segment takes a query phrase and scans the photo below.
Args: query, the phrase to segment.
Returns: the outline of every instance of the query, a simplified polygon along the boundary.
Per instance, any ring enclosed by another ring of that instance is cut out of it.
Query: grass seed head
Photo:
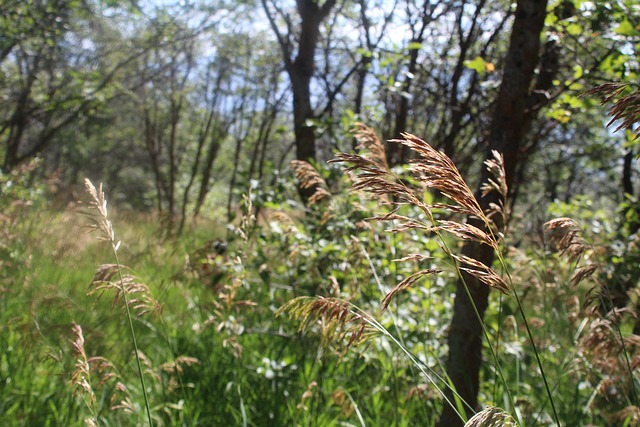
[[[315,189],[314,194],[311,195],[308,201],[310,205],[316,204],[323,200],[329,199],[331,195],[325,181],[313,166],[308,162],[300,160],[293,160],[291,164],[301,189]]]
[[[72,325],[72,339],[71,343],[74,357],[76,361],[74,367],[71,378],[71,382],[75,387],[74,394],[81,394],[87,397],[90,406],[94,405],[96,401],[96,397],[91,382],[91,368],[85,352],[85,342],[81,326],[74,322]]]
[[[487,407],[487,408],[473,416],[465,425],[464,427],[517,427],[518,425],[516,421],[508,414],[500,408],[492,407]]]
[[[372,129],[362,123],[357,123],[354,133],[358,143],[357,149],[365,151],[370,159],[381,166],[382,169],[389,170],[385,148],[384,145]]]
[[[113,227],[111,222],[108,218],[107,203],[102,187],[102,183],[97,190],[89,179],[84,179],[85,187],[90,197],[89,204],[89,211],[84,213],[92,222],[87,227],[92,231],[98,232],[99,240],[108,241],[115,245],[115,236]]]
[[[553,249],[557,249],[563,254],[568,255],[572,260],[576,260],[582,257],[582,256],[589,247],[587,243],[581,236],[581,230],[577,222],[570,218],[563,217],[551,220],[544,224],[545,237]]]

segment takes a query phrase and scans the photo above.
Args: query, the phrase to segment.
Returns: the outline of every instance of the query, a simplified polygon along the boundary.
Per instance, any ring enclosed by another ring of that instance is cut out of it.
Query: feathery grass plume
[[[592,277],[600,267],[600,265],[596,263],[592,263],[584,266],[581,266],[576,269],[569,282],[574,286],[576,286],[583,281],[587,279]]]
[[[147,418],[149,425],[153,426],[150,407],[138,345],[131,312],[134,308],[140,312],[144,312],[149,307],[159,307],[151,297],[148,287],[142,287],[130,276],[125,276],[122,271],[122,267],[119,261],[118,252],[120,241],[115,242],[115,233],[111,222],[108,217],[107,202],[102,189],[102,183],[97,190],[89,179],[85,179],[85,187],[90,196],[89,205],[90,212],[84,212],[92,222],[88,226],[91,231],[97,231],[99,240],[109,242],[111,247],[115,263],[105,268],[99,268],[93,282],[97,283],[94,288],[103,290],[110,289],[117,289],[114,301],[114,306],[121,300],[123,304],[129,328],[129,332],[134,350],[139,379],[142,390]],[[129,302],[129,291],[135,291],[134,294],[140,294],[143,296],[133,298],[133,306]],[[117,280],[113,283],[110,279],[117,276]]]
[[[313,188],[315,190],[308,200],[309,204],[312,205],[318,203],[323,200],[330,198],[331,194],[328,190],[328,187],[325,181],[319,174],[317,171],[309,162],[301,160],[292,160],[291,165],[294,170],[295,175],[299,182],[300,189],[309,189]]]
[[[85,351],[85,342],[81,326],[73,322],[72,325],[72,339],[71,343],[72,347],[73,355],[76,361],[74,367],[71,378],[71,382],[75,387],[74,395],[82,395],[88,408],[93,412],[94,407],[96,400],[96,396],[91,383],[91,369]]]
[[[313,389],[318,386],[317,382],[316,381],[312,381],[312,382],[308,384],[307,388],[302,395],[300,401],[296,407],[297,409],[301,409],[305,411],[309,411],[309,409],[307,405],[306,406],[306,401],[312,398],[314,394],[313,393]]]
[[[498,245],[495,239],[487,233],[471,224],[445,220],[439,220],[438,223],[437,229],[446,231],[454,236],[467,241],[473,241],[485,244],[498,250]]]
[[[548,241],[552,249],[560,251],[562,255],[568,256],[570,260],[576,262],[575,270],[570,280],[571,285],[577,286],[583,281],[593,277],[598,271],[602,272],[602,265],[598,262],[590,262],[585,265],[577,265],[589,250],[594,251],[590,244],[584,239],[580,226],[573,219],[564,217],[551,220],[544,224],[545,237]],[[587,299],[584,305],[588,306],[596,300],[604,306],[611,302],[611,296],[608,287],[600,279],[596,279],[596,283],[587,291]]]
[[[545,237],[547,238],[553,249],[559,250],[564,255],[568,255],[572,261],[578,261],[589,247],[587,243],[581,235],[581,230],[578,224],[572,218],[563,217],[550,220],[544,224]]]
[[[453,259],[461,281],[466,284],[463,273],[467,273],[487,285],[514,296],[527,329],[554,413],[558,419],[548,383],[519,297],[507,272],[509,284],[489,266],[471,258],[455,255],[441,233],[446,232],[466,242],[474,242],[486,245],[494,250],[501,265],[506,269],[506,263],[500,249],[500,244],[508,218],[507,196],[508,192],[503,156],[493,151],[493,157],[485,162],[490,178],[487,184],[481,188],[481,196],[486,196],[491,192],[497,192],[496,201],[491,203],[486,212],[450,158],[414,135],[405,133],[402,139],[389,141],[402,144],[418,154],[417,158],[411,161],[410,170],[415,180],[425,188],[438,192],[452,202],[430,204],[423,202],[420,196],[406,185],[385,166],[374,160],[357,155],[340,153],[331,162],[349,162],[348,172],[357,172],[353,190],[363,190],[375,195],[389,197],[392,211],[375,219],[382,221],[397,221],[392,231],[396,232],[411,229],[421,229],[428,233],[436,233],[442,251]],[[479,225],[474,221],[469,222],[441,220],[433,213],[433,209],[443,209],[453,214],[459,214],[479,219]],[[423,212],[427,222],[407,217],[398,213],[403,204],[413,205]],[[513,406],[514,402],[501,369],[494,347],[489,345],[498,372]],[[418,272],[417,276],[411,276],[392,290],[393,294],[413,284],[422,275]],[[475,305],[474,309],[486,340],[490,341],[489,333]],[[470,290],[465,287],[470,299]],[[388,305],[388,297],[383,301]]]
[[[615,128],[614,132],[623,129],[629,129],[640,120],[640,90],[636,89],[632,92],[626,95],[623,94],[629,89],[630,85],[626,83],[605,83],[589,90],[584,94],[592,95],[596,95],[602,98],[601,103],[602,106],[613,103],[609,110],[609,114],[612,118],[606,127],[609,127],[618,120],[622,122]],[[637,129],[635,139],[640,138],[640,134]]]
[[[351,164],[346,170],[350,172],[358,172],[352,190],[363,191],[388,198],[393,207],[390,212],[371,219],[381,221],[397,221],[391,231],[398,232],[413,229],[420,229],[427,233],[439,233],[444,231],[465,241],[479,242],[499,251],[498,234],[493,231],[489,233],[471,224],[458,221],[439,220],[434,217],[431,209],[444,209],[452,213],[475,216],[484,222],[488,230],[492,230],[492,222],[488,217],[499,213],[505,223],[507,215],[505,205],[507,190],[503,157],[495,151],[493,157],[485,163],[492,178],[482,190],[483,196],[494,190],[500,195],[498,204],[492,205],[492,211],[486,214],[482,210],[473,193],[450,158],[421,139],[411,134],[405,133],[403,139],[389,141],[403,144],[420,155],[411,162],[411,170],[416,180],[427,188],[438,191],[455,203],[445,204],[438,203],[431,205],[424,203],[413,190],[409,188],[390,171],[386,163],[377,158],[380,154],[378,149],[374,158],[367,158],[354,154],[339,153],[330,163],[341,162]],[[488,266],[476,265],[468,271],[483,282],[504,292],[508,292],[508,285]],[[414,205],[424,213],[430,223],[396,213],[404,203]],[[357,131],[371,145],[376,145],[378,140],[373,131],[361,124]],[[393,295],[413,284],[421,275],[415,276],[411,275],[392,290]],[[450,249],[446,246],[441,246],[447,254],[452,255]],[[386,294],[383,306],[388,306],[389,300]]]
[[[179,356],[174,360],[170,362],[166,362],[160,365],[160,369],[164,372],[169,375],[169,379],[166,388],[168,392],[172,392],[180,388],[180,385],[178,376],[182,376],[184,372],[184,367],[193,365],[200,364],[200,361],[196,358],[188,356]]]
[[[475,415],[466,423],[464,427],[518,427],[518,423],[508,414],[503,410],[499,408],[490,406]]]
[[[316,297],[300,297],[292,299],[277,310],[277,316],[287,312],[291,318],[299,322],[299,330],[303,331],[307,329],[319,319],[321,320],[322,346],[327,347],[333,342],[341,342],[349,337],[345,350],[352,346],[363,342],[376,333],[374,329],[369,326],[369,320],[366,313],[360,311],[350,303],[339,299],[318,296]]]
[[[605,318],[597,318],[592,321],[586,334],[579,341],[577,362],[585,368],[590,382],[597,384],[586,406],[590,408],[601,408],[605,401],[608,406],[615,405],[622,408],[631,403],[637,402],[637,374],[640,363],[640,337],[633,335],[623,337],[620,332],[618,314],[612,312]],[[621,412],[617,414],[610,414],[611,422],[620,421],[618,425],[638,425],[633,422],[625,424],[627,417],[635,418],[633,412],[629,412],[623,419],[617,417]],[[633,410],[628,405],[627,409]]]
[[[437,393],[430,384],[423,383],[415,386],[410,389],[407,393],[405,397],[406,400],[412,399],[414,398],[422,401],[427,400],[434,399],[438,397]]]
[[[71,344],[73,354],[76,361],[75,363],[70,382],[75,386],[74,394],[81,395],[85,404],[90,412],[91,416],[84,420],[87,426],[97,426],[98,424],[96,413],[96,391],[100,390],[106,383],[112,380],[117,380],[110,397],[111,410],[123,410],[128,413],[133,413],[133,405],[130,401],[126,387],[120,382],[114,366],[104,357],[95,357],[87,358],[85,350],[85,342],[81,326],[73,321],[71,330],[72,336]],[[92,377],[92,373],[97,375]]]
[[[451,256],[460,264],[459,268],[460,270],[468,273],[476,278],[483,283],[504,293],[509,294],[509,285],[492,269],[481,262],[467,256],[451,254]]]
[[[390,303],[392,298],[399,292],[404,290],[412,286],[416,282],[426,275],[433,275],[437,274],[442,271],[434,267],[428,269],[422,270],[412,274],[405,278],[386,294],[383,299],[381,303],[381,308],[384,312],[388,307]]]
[[[113,291],[114,295],[112,305],[112,310],[125,301],[125,293],[127,296],[126,303],[131,311],[139,317],[149,313],[156,313],[161,314],[162,310],[162,306],[153,297],[148,286],[144,283],[140,283],[133,275],[126,274],[121,276],[121,271],[129,268],[128,267],[116,264],[104,264],[97,267],[94,277],[87,292],[88,295],[97,294],[99,299],[106,291]]]
[[[356,402],[348,391],[340,387],[332,392],[332,396],[333,404],[341,408],[342,414],[345,418],[351,417],[354,413],[356,415],[362,427],[366,425],[358,406]]]
[[[375,161],[357,154],[338,153],[335,159],[329,160],[328,163],[347,163],[353,165],[346,168],[346,172],[352,172],[359,171],[351,188],[355,191],[365,191],[370,194],[378,197],[387,203],[389,199],[395,198],[407,202],[415,198],[407,187],[397,181],[386,166]]]
[[[241,221],[239,227],[234,227],[234,232],[239,235],[246,245],[249,239],[252,229],[256,222],[256,218],[255,211],[252,204],[252,197],[251,188],[249,188],[248,194],[243,194],[242,199],[243,201],[241,205],[242,210]]]
[[[85,179],[85,187],[90,196],[89,205],[89,210],[95,210],[97,213],[89,212],[85,212],[85,215],[93,222],[86,226],[92,232],[96,231],[98,234],[98,240],[110,242],[116,250],[119,246],[119,242],[115,244],[115,233],[111,221],[108,219],[107,204],[104,193],[102,189],[102,183],[99,184],[99,188],[97,190],[89,179]]]
[[[637,315],[635,311],[627,308],[616,308],[612,298],[612,294],[606,281],[602,263],[590,260],[588,264],[581,266],[577,264],[583,259],[588,259],[598,252],[582,235],[582,231],[577,223],[569,218],[559,218],[545,223],[545,235],[552,248],[560,251],[576,264],[575,270],[571,278],[571,284],[576,285],[588,278],[593,278],[594,284],[587,292],[583,307],[588,308],[586,320],[590,320],[589,328],[579,342],[581,358],[577,360],[587,363],[589,371],[594,371],[602,378],[595,381],[601,381],[591,400],[602,394],[607,401],[611,400],[615,397],[607,395],[607,390],[612,387],[625,392],[615,394],[625,400],[631,395],[631,401],[637,401],[638,394],[635,375],[640,359],[640,338],[636,335],[624,336],[621,326],[623,314],[633,318]]]
[[[362,123],[357,123],[354,130],[354,134],[358,143],[357,149],[365,151],[367,153],[367,157],[377,163],[383,168],[388,170],[389,168],[387,161],[387,158],[384,145],[372,129]]]
[[[475,216],[482,219],[484,215],[473,193],[450,158],[416,136],[408,133],[402,133],[404,139],[389,141],[403,144],[421,156],[411,162],[411,169],[416,179],[428,188],[439,191],[443,195],[456,203],[456,206],[444,205],[433,206],[447,209],[455,213],[461,213]]]
[[[592,254],[595,251],[582,235],[582,231],[577,222],[570,218],[558,218],[544,223],[545,237],[549,243],[552,249],[559,250],[563,255],[567,255],[569,259],[578,263],[584,257],[586,252],[590,250]],[[602,265],[598,262],[590,262],[585,265],[576,266],[575,270],[570,280],[571,285],[577,286],[583,281],[592,277],[599,271],[602,272]],[[602,302],[612,298],[607,287],[601,280],[596,280],[596,284],[588,291],[588,301],[584,304],[586,305],[598,298]]]
[[[508,222],[509,212],[507,204],[508,190],[506,179],[506,174],[503,155],[496,150],[492,150],[493,158],[485,160],[485,165],[491,177],[481,187],[481,196],[484,197],[493,191],[499,195],[498,203],[491,203],[488,212],[485,213],[488,219],[494,221],[493,218],[496,215],[500,217],[500,222],[504,228]],[[495,227],[498,232],[500,232],[499,227]]]
[[[135,413],[135,408],[132,401],[130,400],[127,387],[121,382],[116,382],[115,389],[118,394],[114,393],[111,398],[111,410],[115,411],[117,410],[121,410],[128,414],[132,414]],[[120,397],[117,397],[119,393]]]
[[[580,340],[579,347],[582,353],[588,357],[589,361],[601,374],[614,380],[619,388],[633,390],[635,379],[633,373],[637,371],[640,361],[640,337],[636,335],[621,336],[619,332],[619,318],[626,309],[614,309],[606,317],[593,319],[588,330]]]

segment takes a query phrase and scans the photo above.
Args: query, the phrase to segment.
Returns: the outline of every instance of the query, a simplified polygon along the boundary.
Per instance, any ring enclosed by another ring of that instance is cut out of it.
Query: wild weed
[[[637,376],[637,369],[640,364],[640,337],[636,335],[637,315],[636,290],[632,288],[626,290],[630,295],[625,299],[615,295],[612,288],[625,279],[616,273],[615,264],[611,264],[602,256],[611,252],[611,248],[595,246],[574,219],[563,217],[546,222],[545,231],[550,246],[571,262],[574,267],[570,281],[571,286],[578,287],[583,283],[588,283],[582,304],[582,327],[577,337],[574,367],[583,377],[583,381],[593,385],[593,391],[584,407],[593,412],[601,412],[612,423],[625,423],[634,426],[640,419],[638,392],[640,381]],[[601,407],[608,407],[608,411],[602,411]]]
[[[115,368],[108,360],[102,357],[94,357],[88,358],[85,351],[85,342],[82,329],[78,324],[72,323],[72,346],[75,359],[75,366],[70,381],[75,388],[74,394],[81,396],[84,403],[90,414],[84,421],[87,426],[96,426],[100,425],[98,408],[96,406],[97,399],[96,394],[106,383],[115,381],[110,400],[111,410],[121,410],[132,415],[134,407],[127,393],[127,388],[119,378]]]
[[[89,292],[101,295],[105,292],[113,292],[113,308],[123,306],[129,328],[129,332],[138,371],[138,375],[143,395],[146,413],[149,426],[153,425],[142,363],[142,354],[138,347],[138,341],[133,322],[134,314],[139,317],[150,312],[160,312],[161,307],[153,297],[148,287],[140,282],[132,275],[124,273],[125,267],[120,264],[118,253],[121,241],[116,241],[115,234],[112,224],[108,217],[107,204],[101,184],[97,190],[90,180],[85,179],[85,187],[90,197],[88,206],[89,210],[85,213],[91,222],[87,227],[98,234],[98,240],[107,242],[111,249],[115,262],[114,264],[103,264],[98,267],[90,288]],[[77,337],[75,343],[79,342]]]
[[[368,152],[368,156],[340,153],[333,161],[351,165],[346,169],[353,179],[352,189],[370,194],[389,207],[389,212],[372,219],[393,224],[390,232],[397,233],[412,230],[421,231],[426,236],[436,236],[439,248],[450,258],[450,266],[463,282],[468,274],[488,286],[514,297],[525,324],[557,423],[559,423],[549,386],[517,291],[507,271],[507,265],[502,252],[502,242],[509,214],[506,198],[508,193],[502,156],[497,152],[485,163],[491,178],[482,188],[482,197],[492,192],[496,195],[485,212],[453,163],[448,157],[413,135],[405,134],[402,139],[390,142],[403,144],[419,156],[410,166],[412,178],[401,178],[391,171],[385,161],[383,145],[369,128],[360,125],[356,133],[361,148]],[[372,315],[365,315],[356,307],[347,307],[336,301],[329,304],[320,298],[294,300],[283,308],[302,321],[302,326],[308,325],[311,317],[321,318],[325,333],[334,339],[336,330],[343,331],[338,337],[348,336],[350,344],[359,337],[357,325],[363,321],[391,339],[413,359],[413,355],[397,340],[383,328],[374,328],[377,323]],[[487,246],[496,253],[503,275],[497,273],[492,267],[463,254],[456,253],[448,235],[460,241]],[[410,274],[384,295],[380,306],[382,311],[386,310],[394,296],[406,290],[425,277],[437,276],[444,268],[431,262],[430,266]],[[481,325],[495,368],[507,394],[509,407],[515,410],[515,401],[512,397],[497,354],[497,347],[477,308],[476,315]],[[444,398],[448,399],[443,389],[451,386],[450,382],[431,368],[424,369],[421,363],[416,363]],[[422,198],[426,189],[447,198],[449,203],[431,203]],[[411,254],[395,261],[433,262],[432,257],[419,254]],[[453,389],[455,404],[461,417],[464,403]],[[420,215],[406,215],[406,206],[416,207]],[[473,220],[465,221],[447,219],[461,214]]]

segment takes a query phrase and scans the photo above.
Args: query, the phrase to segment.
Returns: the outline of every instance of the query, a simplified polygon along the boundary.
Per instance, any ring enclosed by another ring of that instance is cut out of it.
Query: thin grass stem
[[[137,343],[137,339],[129,306],[127,292],[124,286],[124,279],[122,273],[117,250],[117,245],[112,240],[111,244],[114,256],[116,262],[119,279],[119,283],[123,297],[130,333],[134,349],[139,378],[141,384],[145,406],[149,426],[153,426],[153,422],[152,422],[148,396],[141,362]]]

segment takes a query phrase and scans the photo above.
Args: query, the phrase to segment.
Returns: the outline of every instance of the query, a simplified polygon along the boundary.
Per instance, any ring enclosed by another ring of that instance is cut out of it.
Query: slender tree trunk
[[[623,159],[623,172],[622,176],[623,196],[625,198],[634,197],[633,172],[633,164],[635,157],[634,150],[630,148],[627,151]],[[640,209],[637,204],[637,202],[632,202],[628,208],[622,213],[626,217],[629,211],[633,212],[632,218],[634,218],[634,221],[629,221],[622,217],[622,223],[627,223],[629,228],[627,231],[629,235],[637,233],[640,229],[640,220],[636,219],[640,217]]]
[[[634,193],[632,177],[632,167],[634,156],[633,149],[628,149],[624,156],[623,165],[622,186],[623,184],[623,195],[628,196],[633,196]]]
[[[144,108],[144,131],[145,143],[149,157],[154,177],[154,182],[157,194],[156,199],[158,212],[163,212],[163,203],[164,197],[162,172],[160,168],[160,151],[161,147],[157,140],[157,135],[155,121],[152,117],[148,108]]]
[[[220,146],[220,141],[226,137],[226,132],[221,128],[214,128],[210,136],[210,140],[209,149],[206,156],[202,171],[202,176],[198,195],[194,209],[194,217],[198,216],[204,204],[207,195],[211,187],[211,175],[213,166],[218,154]],[[225,127],[229,124],[228,123],[224,123],[220,126]]]
[[[204,150],[204,144],[206,140],[213,123],[213,118],[216,112],[214,106],[216,102],[212,102],[207,117],[206,123],[200,131],[198,138],[197,148],[193,164],[190,173],[188,181],[183,192],[180,223],[176,234],[181,235],[186,221],[187,211],[187,207],[189,200],[189,195],[197,174],[200,168],[200,164],[202,159],[202,155]]]
[[[628,243],[630,238],[640,230],[640,221],[637,219],[640,215],[640,209],[638,206],[637,201],[633,200],[634,195],[633,174],[634,150],[630,148],[626,152],[623,160],[622,183],[623,196],[626,201],[631,202],[621,212],[620,225],[617,233],[617,237],[620,241]],[[606,288],[609,295],[602,299],[600,304],[602,315],[605,315],[615,308],[619,308],[628,307],[630,300],[629,290],[636,286],[637,282],[636,277],[633,273],[635,266],[629,268],[630,263],[611,263],[615,267],[614,279],[609,281]],[[640,318],[636,318],[633,330],[634,334],[640,333]],[[636,313],[640,313],[640,302],[635,302],[634,306]]]
[[[176,203],[175,190],[177,177],[178,163],[177,152],[178,134],[178,125],[180,118],[180,114],[182,107],[182,102],[181,98],[177,103],[172,98],[170,109],[170,123],[169,146],[168,152],[169,156],[168,191],[167,197],[169,217],[170,219],[169,224],[172,229],[173,225],[173,221],[176,209]]]
[[[497,150],[503,154],[505,161],[506,177],[509,188],[513,190],[518,184],[515,171],[519,163],[526,160],[522,150],[525,138],[535,116],[528,111],[531,103],[531,87],[540,56],[540,40],[546,14],[547,0],[519,0],[512,31],[509,50],[507,54],[502,82],[490,128],[485,159],[491,155],[491,150]],[[446,366],[448,374],[458,393],[473,410],[477,410],[483,338],[481,324],[473,308],[474,304],[482,319],[488,304],[489,287],[467,274],[463,274],[464,283],[458,282],[454,306],[454,312],[448,336],[449,354]],[[495,254],[488,246],[476,244],[466,244],[462,250],[463,254],[490,266],[494,260]],[[445,404],[437,426],[442,427],[454,427],[464,425],[451,406]],[[490,195],[479,200],[481,205],[485,210],[496,196]],[[477,226],[483,226],[471,218],[470,223]],[[488,178],[485,170],[481,182],[485,182]],[[464,286],[468,288],[470,299]]]

